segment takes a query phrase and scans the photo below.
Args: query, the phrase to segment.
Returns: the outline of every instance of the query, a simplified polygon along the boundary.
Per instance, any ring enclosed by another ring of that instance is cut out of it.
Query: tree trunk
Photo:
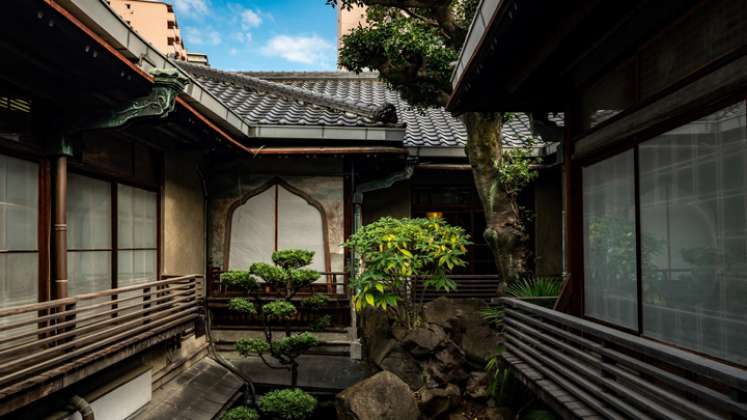
[[[484,113],[471,112],[461,115],[468,134],[468,140],[465,148],[471,166],[476,187],[484,209],[486,221],[486,228],[483,235],[495,258],[497,268],[503,282],[508,282],[526,270],[527,252],[525,246],[526,235],[522,229],[518,206],[515,197],[506,193],[500,181],[497,167],[502,157],[501,131],[502,127],[502,117],[500,113]]]

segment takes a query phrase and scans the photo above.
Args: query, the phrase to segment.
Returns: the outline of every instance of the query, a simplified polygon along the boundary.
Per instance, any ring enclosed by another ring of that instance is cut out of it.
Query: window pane
[[[314,251],[314,258],[310,268],[320,271],[325,271],[325,246],[323,236],[322,216],[317,208],[311,205],[303,198],[287,190],[281,186],[278,186],[278,249],[302,249]]]
[[[68,249],[108,249],[112,248],[111,239],[111,186],[108,182],[70,173],[68,180],[68,198],[67,202],[68,220]],[[98,254],[103,258],[105,254]]]
[[[0,254],[0,308],[38,302],[38,254],[34,252],[32,253],[22,253]]]
[[[630,328],[637,328],[637,301],[635,218],[634,159],[634,151],[629,151],[587,167],[583,169],[583,210],[585,305],[586,315],[605,321]]]
[[[37,250],[38,199],[38,165],[35,163],[0,155],[0,250]]]
[[[157,248],[157,193],[119,184],[118,185],[118,248]]]
[[[271,262],[271,257],[275,244],[275,188],[274,186],[261,193],[252,197],[244,204],[236,208],[232,215],[229,250],[228,269],[248,269],[251,264],[257,262]]]
[[[118,267],[118,287],[124,287],[137,284],[156,281],[156,259],[157,257],[156,250],[137,250],[135,251],[118,251],[117,263]]]
[[[643,326],[645,335],[742,364],[747,363],[747,198],[747,139],[744,102],[683,126],[640,145],[643,314]]]
[[[111,251],[93,251],[83,252],[77,251],[68,253],[68,275],[69,279],[68,290],[69,295],[75,295],[111,289],[112,288]]]
[[[22,253],[0,254],[0,308],[34,303],[38,302],[38,253]],[[32,319],[36,314],[25,313],[17,315],[0,317],[0,326],[11,325]],[[6,331],[0,331],[0,337],[16,335],[30,331],[36,328],[36,324],[25,325]],[[13,342],[8,345],[14,345],[19,342]]]

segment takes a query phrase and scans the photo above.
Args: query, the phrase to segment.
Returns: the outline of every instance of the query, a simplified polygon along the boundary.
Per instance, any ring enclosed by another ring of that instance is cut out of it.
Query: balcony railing
[[[31,387],[54,379],[127,348],[184,326],[197,317],[198,303],[201,298],[200,276],[190,275],[65,298],[46,302],[0,309],[0,406],[5,398]]]
[[[343,300],[347,300],[349,296],[347,273],[341,272],[320,272],[320,280],[298,291],[298,297],[308,296],[315,293],[326,294],[328,297]],[[242,296],[246,296],[246,291],[238,288],[231,287],[223,283],[220,279],[221,270],[218,268],[211,269],[209,285],[210,289],[209,296],[215,298],[224,298]],[[276,291],[272,285],[267,284],[262,287],[262,293],[268,296],[276,294]]]
[[[660,343],[562,313],[514,299],[501,299],[505,307],[504,330],[506,348],[502,356],[524,382],[567,417],[633,418],[637,419],[664,418],[720,419],[747,418],[747,370],[722,363]]]
[[[500,282],[500,277],[496,274],[478,275],[469,274],[465,275],[449,275],[448,277],[455,282],[457,286],[456,290],[449,292],[438,291],[431,289],[426,289],[423,297],[423,301],[431,301],[439,297],[443,296],[455,299],[475,298],[489,301],[497,296],[497,292]],[[422,279],[417,279],[414,283],[414,288],[416,299],[420,299],[423,292],[423,284]]]

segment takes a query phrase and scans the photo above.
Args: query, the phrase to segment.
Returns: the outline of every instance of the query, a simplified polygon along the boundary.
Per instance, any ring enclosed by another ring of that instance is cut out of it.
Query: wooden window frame
[[[633,138],[627,143],[618,142],[615,146],[603,149],[591,154],[583,159],[573,160],[571,167],[576,185],[581,186],[583,181],[583,168],[605,160],[629,150],[634,150],[635,231],[636,237],[636,274],[637,328],[632,329],[586,315],[585,288],[584,276],[585,266],[583,240],[583,222],[574,224],[574,232],[567,232],[575,237],[575,243],[580,261],[577,265],[577,270],[573,275],[580,301],[580,317],[587,320],[621,331],[638,336],[732,366],[744,369],[747,365],[741,364],[698,351],[676,344],[645,335],[643,331],[643,319],[641,249],[641,225],[639,151],[639,146],[667,132],[709,115],[727,107],[742,102],[747,109],[747,92],[743,91],[738,97],[731,96],[702,108],[696,112],[692,112],[673,116],[649,135]],[[583,199],[582,188],[578,186],[578,190],[573,197],[573,203],[576,220],[583,221]]]
[[[69,248],[66,252],[111,252],[110,259],[111,269],[110,284],[111,288],[118,288],[118,251],[125,251],[152,250],[156,251],[156,277],[153,281],[158,280],[161,276],[161,261],[162,249],[160,232],[162,227],[161,213],[162,209],[162,192],[160,187],[145,186],[141,184],[132,183],[117,177],[105,176],[76,168],[69,170],[71,174],[79,175],[106,182],[110,186],[111,204],[111,218],[110,222],[111,236],[111,243],[110,248],[92,249],[77,249]],[[120,184],[154,193],[156,194],[156,248],[118,248],[118,193]]]
[[[13,148],[0,147],[0,154],[12,158],[34,163],[38,165],[37,178],[37,245],[35,250],[0,250],[0,254],[24,253],[37,255],[38,280],[37,289],[37,300],[41,302],[49,300],[51,295],[51,262],[50,258],[51,242],[51,231],[45,227],[51,227],[51,166],[49,161],[38,156]]]
[[[290,192],[302,198],[310,205],[318,210],[321,217],[322,225],[322,232],[324,252],[324,269],[327,273],[331,272],[331,268],[327,214],[322,204],[307,193],[291,185],[280,177],[275,177],[260,186],[250,191],[234,202],[228,207],[225,223],[223,271],[229,270],[229,261],[231,242],[232,221],[235,210],[247,202],[251,198],[260,194],[273,187],[276,187],[274,200],[275,206],[274,225],[274,250],[277,250],[278,238],[278,191],[277,187],[281,186]]]

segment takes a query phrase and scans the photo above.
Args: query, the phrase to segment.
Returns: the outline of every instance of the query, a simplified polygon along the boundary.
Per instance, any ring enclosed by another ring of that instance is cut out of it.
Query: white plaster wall
[[[94,412],[95,420],[124,420],[148,403],[151,399],[152,393],[152,375],[150,369],[125,384],[104,395],[93,402],[89,402]],[[68,418],[68,420],[82,420],[80,413],[76,413]]]

